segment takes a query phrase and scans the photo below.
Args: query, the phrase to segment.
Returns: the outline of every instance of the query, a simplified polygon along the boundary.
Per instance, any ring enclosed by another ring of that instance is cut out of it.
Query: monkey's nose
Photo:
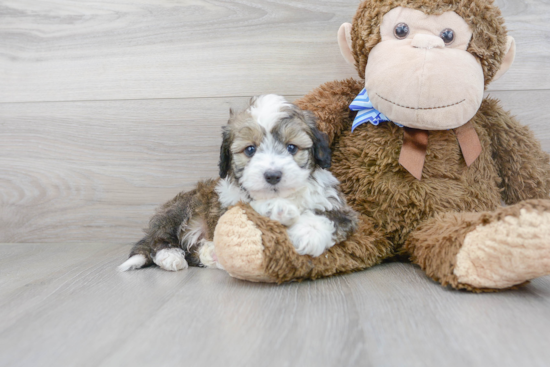
[[[411,45],[416,48],[422,48],[426,49],[437,48],[444,48],[445,46],[443,39],[439,37],[434,35],[424,34],[416,34],[413,38]]]
[[[273,185],[278,184],[276,183],[280,182],[282,176],[282,172],[280,171],[270,171],[272,170],[264,172],[264,176],[265,180],[270,184]]]

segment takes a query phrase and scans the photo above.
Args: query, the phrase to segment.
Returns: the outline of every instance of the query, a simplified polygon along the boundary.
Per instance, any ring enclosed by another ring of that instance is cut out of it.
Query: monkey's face
[[[466,50],[473,34],[470,27],[460,16],[453,12],[446,12],[439,15],[427,15],[420,11],[401,7],[393,9],[384,15],[380,28],[381,41],[370,51],[365,73],[365,86],[374,107],[392,120],[408,127],[431,130],[451,129],[463,125],[475,115],[482,101],[484,88],[484,76],[480,61]]]

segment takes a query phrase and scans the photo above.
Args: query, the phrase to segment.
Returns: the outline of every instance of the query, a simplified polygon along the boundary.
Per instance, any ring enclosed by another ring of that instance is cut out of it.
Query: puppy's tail
[[[140,254],[132,256],[122,264],[117,267],[117,271],[122,272],[129,270],[137,269],[142,267],[146,264],[147,260],[145,256]]]
[[[122,272],[130,270],[137,269],[151,265],[153,261],[151,255],[152,249],[143,238],[133,248],[128,259],[123,263],[117,267],[117,271]]]

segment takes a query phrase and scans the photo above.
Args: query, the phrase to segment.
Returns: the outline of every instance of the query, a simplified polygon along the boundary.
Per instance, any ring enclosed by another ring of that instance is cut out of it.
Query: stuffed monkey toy
[[[282,225],[260,216],[245,204],[238,204],[223,215],[216,227],[214,241],[218,261],[231,276],[252,281],[277,282],[316,278],[365,269],[390,258],[405,257],[422,268],[428,276],[446,286],[478,292],[513,288],[539,276],[550,274],[550,160],[529,128],[521,125],[492,98],[483,98],[484,88],[507,71],[514,59],[515,43],[507,34],[500,11],[491,0],[363,0],[351,24],[343,24],[338,33],[339,46],[346,60],[355,66],[360,78],[326,83],[296,102],[300,108],[312,111],[317,117],[319,129],[328,135],[333,153],[332,172],[339,180],[348,202],[360,215],[358,230],[345,241],[335,245],[319,257],[298,254],[290,242]]]

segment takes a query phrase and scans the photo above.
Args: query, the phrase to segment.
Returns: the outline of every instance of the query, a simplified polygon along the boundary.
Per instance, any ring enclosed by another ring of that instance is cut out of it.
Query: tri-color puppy
[[[338,188],[339,182],[328,170],[331,160],[326,136],[317,130],[314,116],[309,111],[303,111],[280,96],[274,95],[264,95],[251,100],[249,107],[238,113],[232,113],[228,123],[223,129],[223,140],[220,152],[220,179],[199,182],[194,190],[181,193],[163,205],[151,220],[144,238],[135,244],[128,260],[118,267],[120,271],[144,267],[154,263],[166,270],[177,271],[190,265],[210,267],[217,266],[212,239],[215,227],[220,216],[231,206],[241,201],[249,204],[260,214],[280,222],[288,228],[288,234],[298,253],[318,256],[336,243],[346,239],[357,227],[357,214],[348,206]]]

